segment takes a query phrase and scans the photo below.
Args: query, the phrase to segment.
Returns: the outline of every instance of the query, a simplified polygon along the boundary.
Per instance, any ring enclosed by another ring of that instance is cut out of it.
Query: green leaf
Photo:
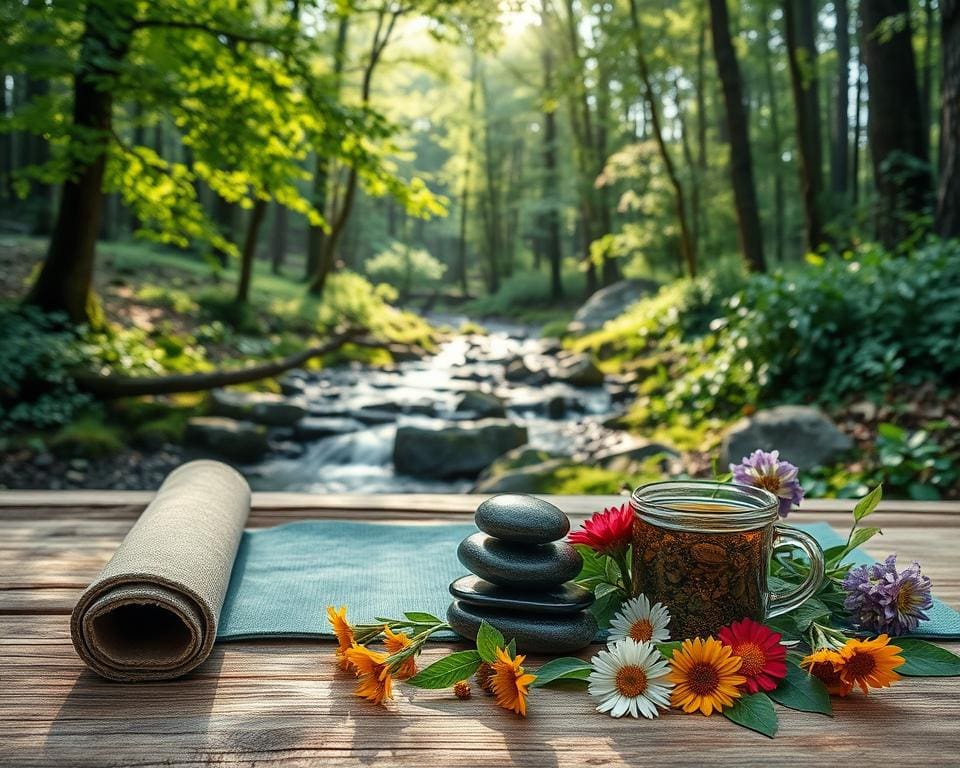
[[[470,650],[455,653],[440,659],[422,670],[404,682],[416,687],[428,689],[439,689],[449,687],[460,681],[468,678],[475,673],[482,661],[480,654],[476,651]]]
[[[586,680],[592,670],[591,663],[573,657],[562,657],[551,660],[534,672],[536,679],[530,687],[542,687],[555,681],[567,679]]]
[[[902,649],[901,655],[906,662],[894,671],[907,676],[960,676],[960,657],[950,651],[923,640],[904,638],[900,639],[894,638],[892,643]]]
[[[613,615],[618,611],[623,601],[622,594],[617,590],[613,590],[605,593],[602,597],[595,599],[590,608],[597,622],[599,630],[608,628]]]
[[[616,592],[620,589],[616,585],[607,582],[599,583],[594,590],[594,594],[596,601],[610,594]]]
[[[845,554],[846,548],[846,544],[839,544],[824,550],[824,556],[826,568],[828,570],[835,566]]]
[[[828,692],[822,682],[792,663],[787,663],[787,676],[781,681],[776,689],[768,694],[771,699],[784,706],[794,710],[832,715],[832,709]]]
[[[807,630],[812,622],[830,616],[831,612],[829,608],[816,598],[810,598],[788,614],[793,620],[798,630],[803,632]]]
[[[723,711],[723,715],[733,722],[772,738],[778,730],[778,720],[772,703],[769,697],[762,693],[743,696],[734,702],[733,706]]]
[[[870,527],[856,529],[853,531],[849,542],[845,547],[839,559],[840,561],[857,547],[864,543],[876,535],[882,533],[881,529]]]
[[[476,641],[477,650],[482,660],[491,663],[496,662],[496,652],[497,648],[505,648],[506,644],[504,637],[501,632],[491,625],[486,620],[482,620],[478,633]]]
[[[787,614],[770,619],[765,622],[768,627],[781,634],[783,639],[788,640],[795,640],[800,639],[801,633],[791,615]]]
[[[657,647],[663,657],[668,660],[671,659],[676,650],[682,647],[682,641],[671,641],[657,644]]]
[[[506,648],[506,652],[511,659],[514,659],[516,656],[516,641],[514,637],[508,644]]]
[[[622,576],[620,568],[613,558],[606,557],[605,572],[606,581],[611,584],[615,584],[621,580]]]
[[[882,484],[875,488],[857,503],[853,511],[854,520],[858,522],[873,512],[877,506],[882,497]]]
[[[431,614],[423,612],[405,612],[404,615],[410,622],[424,623],[441,624],[441,620]]]
[[[904,429],[893,424],[884,422],[879,424],[877,428],[878,434],[883,437],[894,442],[903,442],[906,437],[906,432]]]

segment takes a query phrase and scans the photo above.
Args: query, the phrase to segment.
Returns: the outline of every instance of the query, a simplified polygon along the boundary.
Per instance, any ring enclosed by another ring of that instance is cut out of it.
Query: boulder
[[[517,357],[507,363],[505,368],[504,377],[507,381],[515,382],[542,383],[547,377],[544,371],[540,368],[535,368],[530,366],[525,358],[521,357]]]
[[[630,472],[631,466],[656,456],[675,458],[679,456],[678,450],[660,443],[636,439],[612,447],[596,454],[593,459],[595,463],[605,469],[626,473]]]
[[[819,409],[808,406],[785,405],[760,411],[735,423],[726,433],[721,443],[720,464],[724,467],[731,463],[737,463],[758,448],[767,451],[776,449],[780,451],[781,458],[794,464],[804,471],[816,466],[829,463],[853,447],[852,439],[839,431],[833,422]]]
[[[557,453],[553,453],[546,450],[534,448],[528,445],[524,445],[504,453],[480,473],[478,480],[482,481],[521,468],[538,464],[555,459],[569,458],[569,456]]]
[[[249,392],[221,389],[210,392],[210,409],[211,415],[254,422],[268,426],[281,427],[294,425],[308,413],[306,407],[300,403],[275,393]]]
[[[185,433],[185,442],[187,446],[194,446],[211,451],[225,458],[241,462],[253,462],[259,460],[268,450],[267,430],[265,426],[245,421],[241,421],[225,417],[192,417],[187,422]]]
[[[461,477],[475,477],[498,457],[510,450],[527,442],[527,427],[502,419],[486,419],[481,421],[463,422],[435,427],[408,425],[401,426],[397,429],[393,452],[393,461],[397,473],[424,477],[444,478]]]
[[[557,369],[555,377],[573,386],[582,387],[590,387],[601,386],[604,381],[604,374],[597,367],[590,356],[586,354],[578,354],[564,358]]]
[[[655,294],[660,288],[659,284],[649,280],[636,279],[632,280],[622,280],[596,292],[579,308],[566,329],[570,334],[584,334],[599,330],[605,323],[621,314],[633,304],[642,298]]]
[[[295,433],[297,438],[303,440],[310,440],[351,433],[363,429],[365,425],[357,419],[346,417],[307,417],[296,424]]]
[[[456,411],[472,413],[481,418],[505,418],[506,410],[503,400],[493,394],[474,390],[466,392],[460,400],[456,407]]]
[[[547,399],[545,408],[548,418],[555,420],[561,419],[565,416],[567,409],[567,404],[566,399],[562,396],[554,396]]]

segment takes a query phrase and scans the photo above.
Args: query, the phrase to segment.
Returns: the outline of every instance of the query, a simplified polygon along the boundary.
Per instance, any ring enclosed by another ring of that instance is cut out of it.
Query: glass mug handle
[[[824,556],[819,543],[808,533],[787,525],[776,523],[773,550],[786,547],[795,547],[801,549],[809,559],[810,570],[805,581],[793,591],[783,595],[771,595],[766,615],[769,619],[793,610],[817,592],[821,585],[824,575]]]

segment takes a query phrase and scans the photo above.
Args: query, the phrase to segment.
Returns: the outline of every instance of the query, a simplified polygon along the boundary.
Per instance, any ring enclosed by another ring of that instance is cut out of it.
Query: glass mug
[[[670,633],[673,639],[710,635],[732,621],[748,617],[760,622],[794,609],[818,590],[824,576],[824,559],[821,547],[809,534],[779,522],[777,497],[767,490],[738,484],[705,481],[666,481],[641,486],[632,493],[633,525],[633,592],[665,605],[671,613]],[[810,567],[806,581],[788,594],[771,594],[766,579],[773,550],[784,547],[799,547],[809,559]]]

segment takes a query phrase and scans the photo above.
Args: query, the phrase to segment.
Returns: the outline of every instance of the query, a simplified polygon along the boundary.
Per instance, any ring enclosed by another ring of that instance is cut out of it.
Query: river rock
[[[666,458],[677,458],[679,454],[676,449],[661,443],[631,438],[628,442],[619,444],[597,453],[593,460],[596,464],[608,470],[620,472],[629,472],[631,466],[655,456],[662,456]]]
[[[241,462],[253,462],[259,460],[269,450],[266,426],[224,417],[193,417],[188,420],[185,431],[185,445],[207,449],[225,458]]]
[[[573,466],[568,456],[549,460],[515,469],[510,469],[484,479],[475,484],[471,489],[471,493],[512,493],[535,492],[541,487],[542,482],[557,470],[564,467]]]
[[[308,413],[304,405],[274,393],[248,392],[220,389],[210,392],[210,411],[212,415],[254,422],[268,426],[281,427],[294,425]]]
[[[476,533],[464,539],[458,547],[457,554],[460,561],[468,570],[485,580],[501,586],[512,586],[528,589],[552,587],[572,579],[577,576],[582,566],[582,556],[567,542],[557,542],[541,545],[527,545],[502,541],[482,533]]]
[[[589,333],[601,329],[605,323],[621,314],[639,299],[655,294],[659,289],[660,285],[650,280],[636,279],[634,280],[622,280],[595,292],[576,312],[573,319],[567,326],[568,333],[577,334]]]
[[[462,636],[475,641],[481,622],[485,620],[500,631],[506,638],[515,639],[518,651],[526,653],[541,653],[560,654],[580,650],[592,642],[597,632],[597,624],[591,612],[586,610],[564,616],[538,615],[481,607],[454,600],[447,610],[447,620],[453,630]]]
[[[295,428],[295,435],[302,440],[311,440],[354,432],[364,428],[364,424],[357,419],[345,417],[307,417],[299,422]]]
[[[355,419],[365,424],[378,425],[390,423],[397,421],[398,413],[392,410],[383,410],[371,408],[360,408],[349,412],[350,417]]]
[[[475,477],[498,457],[510,450],[526,443],[528,438],[526,427],[507,420],[497,419],[449,423],[439,426],[403,425],[397,429],[393,452],[393,463],[398,473],[416,476],[440,478]]]
[[[570,614],[589,608],[595,598],[592,592],[574,583],[569,582],[548,590],[530,591],[499,586],[486,581],[474,575],[466,575],[450,583],[449,590],[453,596],[464,603],[487,608],[550,614]]]
[[[466,392],[460,400],[456,407],[457,412],[470,412],[481,418],[502,418],[506,416],[506,409],[503,400],[491,393],[474,390]]]
[[[577,354],[563,359],[555,374],[556,378],[576,387],[590,387],[601,386],[604,381],[604,375],[595,364],[590,356],[585,354]]]
[[[569,532],[570,524],[569,519],[559,508],[544,500],[526,494],[500,494],[483,501],[478,507],[475,513],[475,523],[480,530],[498,539],[508,542],[532,544],[545,544],[560,540]]]
[[[760,411],[735,423],[725,435],[722,441],[720,455],[721,466],[739,462],[755,450],[779,450],[781,458],[798,466],[803,472],[819,465],[828,464],[853,447],[852,439],[839,431],[833,422],[820,410],[809,406],[785,405]]]

